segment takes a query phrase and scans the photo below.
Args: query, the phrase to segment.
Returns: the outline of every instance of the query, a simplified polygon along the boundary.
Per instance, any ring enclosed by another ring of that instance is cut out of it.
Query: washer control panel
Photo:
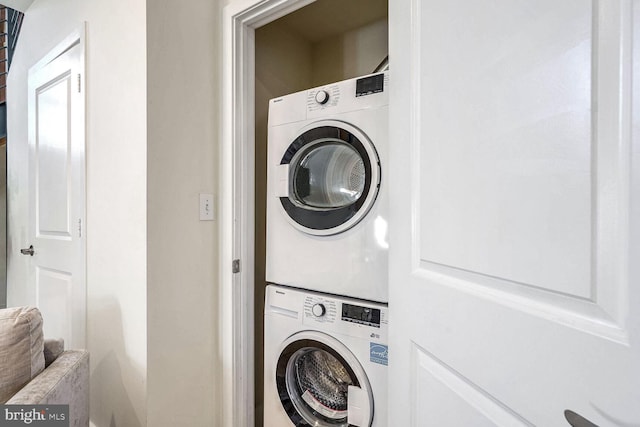
[[[310,320],[322,323],[332,323],[336,322],[338,313],[336,301],[317,295],[307,295],[304,300],[304,314],[305,320]]]
[[[380,303],[321,293],[305,290],[270,284],[267,288],[265,303],[265,316],[277,316],[296,325],[294,328],[316,330],[369,340],[374,340],[378,344],[386,344],[389,318],[387,305]]]
[[[369,307],[362,305],[351,304],[344,302],[340,305],[342,306],[341,315],[342,313],[341,320],[345,321],[369,326],[377,328],[380,328],[381,320],[381,309]]]
[[[312,306],[312,311],[313,315],[317,317],[321,317],[325,315],[326,313],[326,306],[321,303],[317,303]]]
[[[304,295],[302,323],[310,326],[315,325],[321,325],[326,330],[364,338],[386,339],[388,320],[387,306],[376,303],[372,303],[328,295],[308,293]]]

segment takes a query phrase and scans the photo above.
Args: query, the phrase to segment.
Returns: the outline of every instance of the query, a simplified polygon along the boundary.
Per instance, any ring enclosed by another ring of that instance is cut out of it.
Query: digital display
[[[384,91],[384,74],[379,74],[370,76],[358,79],[356,82],[356,97],[377,93]]]
[[[380,327],[381,313],[379,309],[372,308],[342,303],[342,320],[376,327]]]

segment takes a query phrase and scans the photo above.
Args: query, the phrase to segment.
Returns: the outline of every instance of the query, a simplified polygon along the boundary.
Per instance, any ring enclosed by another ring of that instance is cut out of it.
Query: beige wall
[[[133,427],[147,425],[147,289],[146,246],[147,242],[146,169],[147,158],[146,111],[146,0],[36,0],[27,11],[8,80],[8,123],[11,142],[8,148],[9,250],[12,255],[26,242],[27,230],[27,112],[26,102],[28,69],[86,20],[87,24],[87,225],[88,347],[91,353],[91,421],[94,426]],[[18,299],[20,284],[25,282],[27,267],[25,257],[9,256],[8,274],[10,303],[13,296]]]
[[[27,13],[10,77],[10,133],[17,143],[10,147],[9,186],[11,201],[10,247],[17,248],[26,241],[27,179],[25,167],[27,156],[26,137],[26,70],[83,22],[87,22],[88,137],[87,142],[87,220],[88,346],[91,353],[91,397],[92,423],[97,426],[218,426],[217,336],[216,289],[217,266],[216,238],[217,222],[198,221],[198,193],[216,193],[216,94],[214,90],[217,72],[218,4],[206,0],[147,2],[142,0],[117,2],[69,0],[36,0]],[[17,285],[26,279],[26,260],[16,257],[11,260],[9,279]],[[14,300],[20,299],[19,289],[13,289]]]
[[[388,23],[386,18],[358,28],[314,43],[312,47],[312,73],[311,80],[312,86],[318,86],[329,83],[372,73],[388,54]]]
[[[217,305],[217,235],[218,221],[198,221],[199,193],[215,193],[217,188],[217,92],[214,87],[217,74],[218,4],[209,0],[164,0],[147,3],[147,126],[148,135],[147,168],[148,246],[147,250],[148,308],[148,425],[154,427],[195,426],[217,426],[220,400],[218,352],[214,351],[218,337]]]

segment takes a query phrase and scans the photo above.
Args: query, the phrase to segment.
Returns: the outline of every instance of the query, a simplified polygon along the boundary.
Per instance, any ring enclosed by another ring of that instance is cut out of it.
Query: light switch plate
[[[215,207],[213,194],[204,193],[200,193],[199,197],[200,201],[199,206],[199,216],[201,221],[213,221],[214,219]]]

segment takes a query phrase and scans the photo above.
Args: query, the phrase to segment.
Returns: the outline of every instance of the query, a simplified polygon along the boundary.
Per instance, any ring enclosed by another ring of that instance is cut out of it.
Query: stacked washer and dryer
[[[265,427],[306,426],[352,426],[381,427],[386,425],[388,299],[387,294],[387,185],[383,178],[388,142],[388,72],[343,81],[273,99],[269,103],[268,149],[266,278],[264,357],[264,423]]]

